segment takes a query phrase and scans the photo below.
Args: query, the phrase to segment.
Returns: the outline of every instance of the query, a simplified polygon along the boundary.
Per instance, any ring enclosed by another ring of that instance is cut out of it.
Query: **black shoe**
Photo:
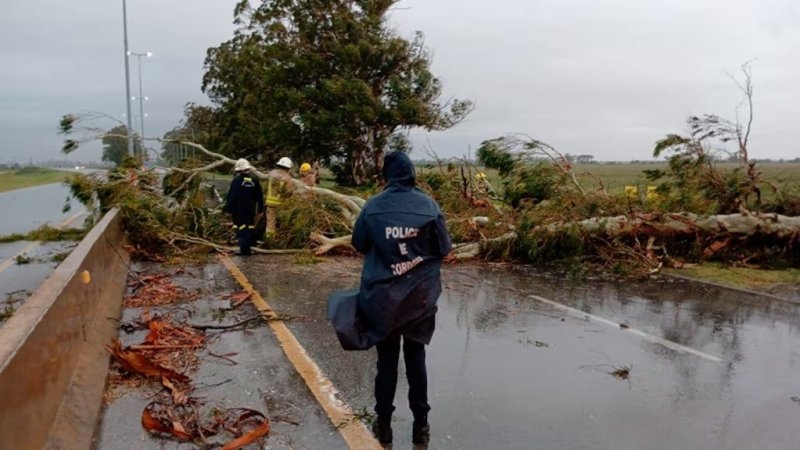
[[[430,439],[430,427],[427,421],[425,422],[414,422],[412,430],[412,440],[413,444],[428,444]]]
[[[391,423],[391,419],[382,419],[378,418],[372,425],[372,430],[375,436],[381,444],[391,444],[393,439],[392,432]]]

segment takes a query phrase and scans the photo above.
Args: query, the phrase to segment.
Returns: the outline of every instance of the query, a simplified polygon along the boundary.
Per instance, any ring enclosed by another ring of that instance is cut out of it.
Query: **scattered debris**
[[[619,326],[622,329],[628,329],[629,327],[629,325],[627,323],[623,322],[624,323],[620,323]]]
[[[206,330],[210,329],[217,330],[228,330],[237,328],[248,324],[255,321],[261,321],[265,318],[260,314],[245,319],[237,322],[233,324],[226,325],[202,324],[187,324],[189,327],[200,330]]]
[[[15,256],[14,260],[17,265],[22,265],[29,264],[33,262],[33,258],[29,257],[26,253],[22,253]]]
[[[165,273],[154,274],[136,277],[128,283],[128,287],[132,290],[132,294],[125,296],[124,303],[124,307],[141,307],[165,305],[189,301],[193,300],[197,295],[188,293],[182,288],[172,283],[169,278],[169,274]]]
[[[629,366],[620,366],[615,368],[610,374],[615,377],[625,380],[629,380],[630,370],[631,372],[633,366]]]
[[[349,418],[335,425],[334,428],[338,430],[355,423],[361,422],[370,427],[377,419],[377,415],[369,411],[368,407],[362,407],[351,414]]]
[[[240,291],[224,296],[225,299],[231,300],[231,307],[238,307],[253,296],[253,292],[244,291]]]
[[[6,304],[3,309],[4,310],[0,310],[0,323],[5,321],[7,320],[14,314],[16,310],[12,305],[8,304]]]
[[[9,319],[17,311],[17,303],[22,303],[30,296],[31,292],[23,289],[6,293],[5,298],[0,305],[0,323],[1,323]]]
[[[535,345],[536,347],[543,348],[549,348],[550,345],[548,343],[541,341],[532,339],[526,335],[525,339],[521,338],[518,339],[518,343],[525,345],[523,346]]]
[[[203,401],[194,395],[196,389],[188,374],[200,366],[197,351],[204,348],[209,355],[237,364],[231,357],[238,353],[216,354],[205,348],[208,340],[203,328],[177,323],[168,315],[153,315],[146,309],[133,323],[120,323],[120,329],[147,329],[148,333],[141,343],[123,347],[119,340],[105,347],[110,351],[122,372],[112,370],[109,384],[120,383],[139,386],[148,379],[160,381],[161,389],[143,410],[141,420],[142,427],[150,433],[184,442],[193,442],[202,447],[221,447],[229,450],[240,449],[270,434],[270,421],[263,413],[250,409],[242,408],[222,410],[215,409],[209,414],[202,415],[198,412]],[[152,295],[148,287],[154,285],[161,287],[172,285],[165,275],[142,277],[143,283],[138,281],[134,283],[139,289],[135,295],[141,298]],[[227,328],[244,325],[256,319],[252,317],[231,326],[208,326],[209,329]],[[114,389],[106,391],[105,399],[107,403],[114,399]],[[226,445],[223,433],[234,435]],[[200,386],[204,389],[227,383],[230,379],[216,385]],[[215,435],[217,440],[209,441]]]
[[[630,381],[630,373],[634,365],[627,366],[623,365],[618,366],[611,364],[596,364],[594,365],[584,365],[577,367],[580,369],[591,369],[599,371],[611,375],[616,378]],[[601,370],[605,368],[610,368],[610,371],[606,370]]]
[[[167,368],[163,367],[146,357],[142,351],[132,350],[128,348],[123,348],[119,340],[115,340],[114,344],[105,346],[126,372],[140,374],[149,377],[155,377],[159,378],[164,377],[181,381],[189,381],[188,377]]]
[[[66,251],[53,254],[50,259],[51,262],[59,262],[59,263],[63,261],[71,254],[71,250]]]

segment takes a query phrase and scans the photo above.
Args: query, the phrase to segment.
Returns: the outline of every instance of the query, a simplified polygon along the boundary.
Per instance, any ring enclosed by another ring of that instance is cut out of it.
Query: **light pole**
[[[127,23],[126,0],[123,0],[123,20],[125,61],[126,102],[127,108],[127,121],[128,143],[128,154],[133,155],[134,151],[131,106],[130,81],[129,68],[129,55],[128,46]]]
[[[138,61],[139,87],[139,93],[138,97],[140,109],[140,134],[141,144],[142,150],[144,147],[144,139],[145,135],[144,122],[145,115],[143,111],[143,101],[148,99],[143,96],[142,87],[142,67],[141,58],[144,56],[148,58],[153,57],[151,52],[140,53],[132,52],[128,52],[129,55],[136,56]]]

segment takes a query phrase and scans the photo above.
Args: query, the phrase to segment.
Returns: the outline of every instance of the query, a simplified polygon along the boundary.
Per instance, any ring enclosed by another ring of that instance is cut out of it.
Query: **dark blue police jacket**
[[[355,224],[352,236],[352,245],[365,256],[359,291],[336,292],[329,298],[328,315],[344,348],[348,350],[368,349],[392,333],[402,333],[404,337],[426,344],[430,342],[433,332],[433,318],[437,309],[436,304],[441,292],[440,270],[442,259],[451,251],[451,243],[444,219],[437,203],[423,192],[415,187],[415,176],[413,164],[405,153],[392,152],[385,156],[383,174],[388,183],[384,191],[367,202]]]
[[[232,215],[232,219],[235,225],[254,225],[256,216],[264,210],[264,201],[263,192],[259,180],[255,175],[247,173],[239,173],[234,178],[231,183],[226,199],[225,210]]]

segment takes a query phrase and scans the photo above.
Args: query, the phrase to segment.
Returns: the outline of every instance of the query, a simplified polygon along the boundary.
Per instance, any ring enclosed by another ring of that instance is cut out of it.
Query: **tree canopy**
[[[234,13],[237,29],[232,39],[208,50],[202,87],[214,104],[214,113],[221,136],[219,150],[233,157],[249,155],[257,163],[269,165],[279,157],[289,155],[296,159],[318,160],[338,166],[337,175],[340,182],[363,184],[381,170],[383,151],[393,142],[402,142],[393,137],[397,132],[417,127],[433,130],[447,129],[461,121],[471,111],[472,102],[463,100],[441,101],[442,84],[430,71],[431,57],[419,32],[410,40],[402,38],[388,24],[387,13],[397,0],[267,0],[254,7],[246,0],[237,3]]]
[[[102,157],[102,161],[107,162],[111,162],[119,166],[128,154],[128,144],[127,140],[128,130],[125,125],[118,125],[107,132],[102,139],[103,150]],[[140,141],[134,133],[134,154],[141,154],[140,147],[141,149]]]

